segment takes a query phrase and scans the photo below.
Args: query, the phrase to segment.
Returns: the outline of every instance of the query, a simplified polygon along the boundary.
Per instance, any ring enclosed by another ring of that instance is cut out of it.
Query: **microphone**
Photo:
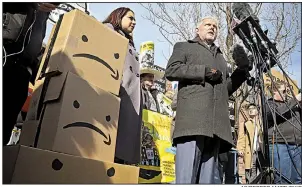
[[[247,3],[233,3],[232,8],[233,12],[238,19],[242,21],[242,20],[246,19],[249,15],[250,16],[252,11],[250,7]]]
[[[252,12],[252,10],[249,4],[247,3],[233,3],[232,10],[233,8],[233,12],[237,18],[241,21],[242,21],[249,17],[250,16],[252,16],[256,23],[257,22],[259,25],[259,20],[257,16],[255,16]],[[253,27],[250,21],[247,21],[247,22],[251,37],[252,37],[252,41],[257,45],[257,41],[255,32],[254,31]]]
[[[258,52],[264,57],[265,61],[267,60],[271,61],[267,63],[271,66],[266,69],[269,69],[275,65],[276,61],[272,58],[271,57],[277,54],[278,50],[276,49],[276,45],[271,42],[268,38],[267,35],[267,31],[265,32],[264,33],[259,24],[259,19],[252,12],[252,10],[248,3],[233,3],[232,8],[232,10],[235,16],[239,20],[235,20],[236,25],[237,26],[233,27],[233,30],[239,37],[243,42],[247,49],[248,49],[252,52],[255,51],[253,52],[260,51]]]
[[[257,16],[253,14],[253,12],[249,4],[247,3],[233,3],[232,8],[233,12],[238,19],[242,21],[243,20],[249,17],[250,16],[252,16],[255,21],[255,22],[259,23],[259,20]]]

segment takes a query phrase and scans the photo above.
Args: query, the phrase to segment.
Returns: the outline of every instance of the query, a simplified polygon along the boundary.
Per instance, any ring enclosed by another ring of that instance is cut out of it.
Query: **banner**
[[[147,67],[149,66],[158,71],[165,72],[165,69],[159,66],[154,64],[154,42],[150,41],[146,41],[146,42],[141,43],[140,48],[139,62],[142,68],[143,67]],[[163,77],[162,79],[156,80],[154,85],[160,92],[165,93],[166,89],[166,79]]]
[[[140,47],[140,51],[139,60],[140,64],[148,66],[153,66],[154,64],[154,42],[150,41],[145,42],[141,43]]]
[[[164,77],[161,79],[157,80],[153,83],[155,83],[155,86],[160,92],[165,93],[166,91],[166,78]],[[165,69],[159,66],[155,65],[154,64],[154,68],[155,68],[159,71],[165,72]]]
[[[141,147],[141,159],[140,170],[139,183],[172,183],[175,179],[175,162],[176,148],[172,147],[171,134],[171,128],[172,118],[152,111],[147,110],[143,110],[142,140]]]
[[[157,99],[159,103],[160,111],[160,113],[168,116],[173,117],[173,111],[171,107],[172,101],[172,100],[167,97],[167,96],[160,92],[157,95]]]

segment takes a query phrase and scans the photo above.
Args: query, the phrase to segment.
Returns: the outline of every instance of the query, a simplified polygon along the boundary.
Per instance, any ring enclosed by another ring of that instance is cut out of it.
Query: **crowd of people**
[[[142,123],[142,110],[147,109],[163,114],[158,98],[158,91],[154,87],[154,81],[164,77],[170,81],[178,81],[178,92],[172,97],[172,109],[177,112],[172,123],[173,143],[176,148],[175,172],[177,184],[223,184],[223,172],[228,175],[226,167],[229,164],[223,164],[220,158],[221,154],[233,152],[244,160],[245,176],[248,184],[262,171],[258,161],[263,151],[263,132],[257,103],[247,104],[248,118],[240,125],[237,145],[234,145],[228,111],[228,99],[247,79],[246,72],[250,62],[242,46],[235,44],[233,48],[233,57],[237,67],[229,77],[227,63],[219,47],[214,44],[217,37],[219,29],[218,21],[212,17],[205,17],[201,19],[196,28],[196,36],[190,40],[176,43],[164,73],[152,69],[152,63],[145,69],[141,68],[134,43],[133,34],[136,24],[135,13],[129,8],[122,7],[113,11],[103,22],[110,29],[129,39],[129,44],[125,62],[119,95],[121,99],[115,155],[115,162],[122,164],[140,164],[141,127]],[[3,146],[7,145],[21,109],[27,97],[29,82],[34,82],[39,63],[35,60],[39,54],[45,34],[48,16],[50,12],[56,8],[57,3],[22,3],[18,6],[14,3],[3,3],[3,24],[3,49],[4,53],[3,76]],[[269,133],[271,160],[277,171],[275,178],[275,183],[287,183],[281,176],[280,173],[295,183],[301,183],[301,109],[296,101],[301,102],[301,93],[285,103],[284,87],[283,83],[277,83],[273,88],[274,94],[273,98],[267,101],[267,113],[269,124]],[[275,123],[276,121],[283,136],[275,136]],[[236,177],[233,170],[231,176]],[[272,107],[277,113],[272,113]]]

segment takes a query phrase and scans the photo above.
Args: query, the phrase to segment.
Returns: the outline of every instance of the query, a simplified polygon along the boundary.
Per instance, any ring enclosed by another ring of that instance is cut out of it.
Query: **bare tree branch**
[[[233,60],[229,51],[232,45],[236,42],[236,38],[233,34],[231,26],[233,17],[231,9],[231,3],[140,3],[147,11],[149,15],[142,16],[147,20],[148,20],[157,27],[165,40],[172,46],[177,42],[187,40],[192,38],[196,35],[194,30],[201,17],[206,14],[216,16],[219,23],[219,33],[216,42],[222,51],[226,60],[232,64]],[[296,47],[301,39],[301,23],[299,16],[302,14],[298,3],[250,3],[251,6],[255,15],[258,15],[262,27],[269,28],[269,38],[273,39],[277,44],[277,48],[279,52],[278,58],[282,63],[282,67],[287,67],[290,63],[289,57],[293,52],[297,50]]]

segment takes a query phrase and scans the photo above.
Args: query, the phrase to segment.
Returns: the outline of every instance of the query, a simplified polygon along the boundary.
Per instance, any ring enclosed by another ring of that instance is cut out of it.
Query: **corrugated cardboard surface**
[[[33,148],[34,144],[36,135],[38,127],[39,121],[37,120],[28,120],[30,121],[25,121],[22,126],[22,131],[20,137],[20,143],[21,145],[32,146]]]
[[[128,40],[116,32],[108,28],[100,22],[80,11],[74,10],[64,15],[63,19],[52,50],[51,54],[46,71],[48,73],[58,71],[62,72],[66,71],[70,71],[101,88],[118,96],[123,69],[124,64],[128,47]],[[47,56],[47,50],[45,54]]]
[[[17,160],[17,158],[19,151],[19,146],[4,146],[3,149],[3,184],[7,184],[11,183],[12,177],[14,172],[14,168]]]
[[[3,153],[4,157],[4,183],[21,184],[112,184],[116,183],[129,184],[138,184],[139,167],[129,166],[83,158],[75,156],[49,151],[23,146],[10,146],[8,147],[4,147]]]

